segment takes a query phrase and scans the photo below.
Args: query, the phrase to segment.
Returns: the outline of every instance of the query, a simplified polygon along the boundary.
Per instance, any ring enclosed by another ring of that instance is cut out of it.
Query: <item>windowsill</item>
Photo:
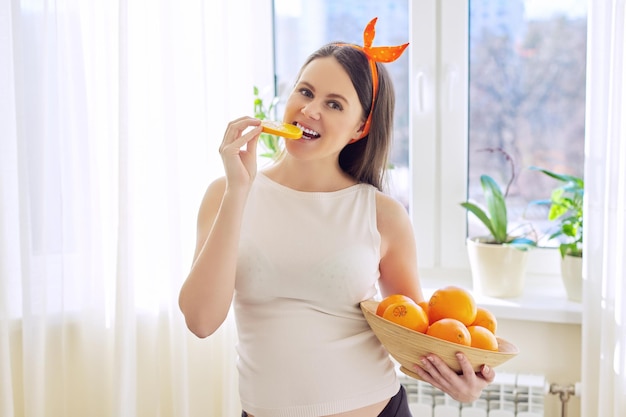
[[[494,313],[498,318],[516,320],[531,321],[547,323],[570,324],[582,324],[582,304],[574,302],[568,300],[562,283],[559,276],[528,275],[526,278],[523,294],[515,298],[495,298],[474,294],[477,304],[484,306]],[[458,285],[472,289],[470,279],[457,278],[453,280],[447,279],[438,279],[424,275],[421,279],[425,297],[429,298],[434,290],[445,285]]]

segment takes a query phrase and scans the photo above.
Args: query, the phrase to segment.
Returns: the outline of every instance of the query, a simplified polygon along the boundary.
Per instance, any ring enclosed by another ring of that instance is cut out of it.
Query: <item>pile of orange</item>
[[[471,293],[462,287],[454,286],[447,286],[434,291],[428,302],[423,301],[419,303],[404,295],[396,294],[385,297],[378,305],[376,314],[381,317],[413,330],[441,339],[467,346],[494,351],[498,351],[498,343],[496,337],[497,321],[495,316],[487,309],[477,305]]]

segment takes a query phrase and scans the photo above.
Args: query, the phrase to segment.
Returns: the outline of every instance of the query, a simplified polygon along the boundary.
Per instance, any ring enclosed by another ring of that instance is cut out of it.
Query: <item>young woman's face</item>
[[[358,138],[364,122],[362,115],[363,111],[355,89],[347,73],[334,57],[325,57],[313,60],[303,70],[299,79],[287,101],[283,121],[287,123],[295,124],[305,132],[300,140],[285,140],[288,153],[306,158],[336,155],[353,139]]]

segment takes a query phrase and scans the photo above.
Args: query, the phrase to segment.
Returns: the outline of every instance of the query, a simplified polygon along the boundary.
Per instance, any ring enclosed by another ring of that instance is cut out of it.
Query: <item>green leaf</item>
[[[568,208],[561,205],[553,204],[550,208],[548,216],[549,221],[550,220],[555,220],[567,213],[568,209]]]
[[[273,159],[277,159],[281,152],[280,141],[277,136],[264,133],[260,135],[260,142],[265,151],[259,156]],[[259,95],[259,89],[255,86],[253,87],[254,99],[253,103],[254,105],[254,117],[261,120],[265,120],[279,101],[278,97],[273,98],[268,108],[265,107],[263,100]]]
[[[491,221],[485,212],[478,206],[469,202],[465,202],[460,205],[475,215],[486,227],[494,238],[496,238],[496,234]],[[502,242],[497,242],[500,243]]]
[[[567,223],[562,225],[562,232],[567,236],[571,237],[575,237],[576,235],[576,228],[571,224],[567,224]]]
[[[528,169],[539,171],[549,176],[562,182],[569,183],[573,183],[577,187],[584,188],[584,181],[580,178],[575,176],[564,174],[559,174],[552,171],[534,166],[532,166]]]
[[[493,230],[492,232],[496,241],[503,242],[507,240],[507,230],[508,226],[507,211],[504,195],[496,182],[489,175],[482,175],[480,178],[483,191],[487,207]]]
[[[564,192],[563,188],[557,188],[553,190],[551,194],[551,201],[553,202],[557,202],[561,200],[563,198]]]
[[[576,242],[571,242],[573,243],[564,243],[559,246],[559,250],[562,258],[563,258],[567,255],[575,256],[578,257],[582,257],[582,250],[581,250]]]
[[[562,230],[560,228],[558,231],[552,234],[548,237],[548,240],[551,240],[561,236],[564,234]]]

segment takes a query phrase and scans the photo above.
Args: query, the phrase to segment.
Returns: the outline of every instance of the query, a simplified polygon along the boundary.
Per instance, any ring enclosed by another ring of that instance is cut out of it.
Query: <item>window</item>
[[[411,214],[416,232],[421,270],[435,272],[467,271],[465,239],[477,226],[458,203],[469,199],[479,200],[481,192],[476,179],[483,173],[489,173],[500,183],[506,183],[509,166],[482,149],[502,148],[514,157],[518,176],[508,199],[513,223],[532,222],[539,235],[547,235],[546,211],[527,210],[529,201],[548,197],[554,183],[527,168],[534,165],[582,176],[584,142],[586,7],[585,0],[566,0],[555,2],[531,0],[434,0],[415,2],[405,0],[377,1],[321,1],[315,2],[274,0],[274,33],[276,90],[281,96],[287,93],[301,64],[308,54],[325,42],[338,40],[362,44],[362,28],[373,16],[379,16],[374,44],[400,44],[408,39],[411,45],[401,59],[388,66],[394,80],[397,99],[395,140],[392,161],[394,168],[390,174],[392,194],[405,203]],[[558,272],[558,253],[548,249],[533,251],[530,270],[536,265],[542,273]]]
[[[529,201],[548,198],[556,182],[534,171],[528,171],[528,166],[540,166],[558,172],[583,177],[585,119],[586,31],[585,0],[568,0],[560,2],[508,2],[507,1],[470,1],[469,12],[469,171],[469,197],[480,202],[482,196],[479,177],[485,173],[492,174],[503,187],[513,177],[507,200],[513,230],[533,224],[542,246],[556,244],[547,240],[551,232],[547,206],[529,205]],[[475,221],[469,223],[471,236],[479,234],[481,229]],[[509,164],[499,149],[505,151],[515,164]],[[510,175],[510,168],[514,168],[514,176]]]

